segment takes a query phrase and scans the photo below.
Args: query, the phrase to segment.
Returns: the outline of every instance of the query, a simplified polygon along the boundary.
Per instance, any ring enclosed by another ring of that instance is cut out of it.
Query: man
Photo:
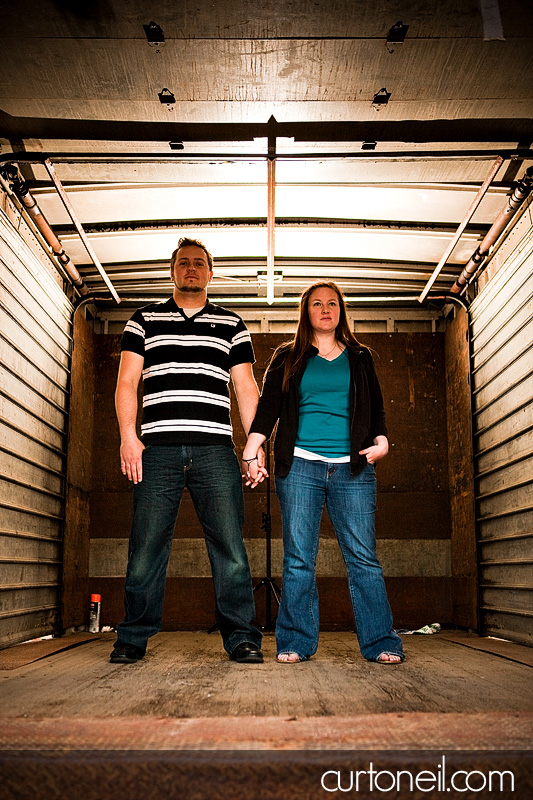
[[[241,474],[231,438],[229,379],[233,382],[243,425],[247,433],[256,411],[259,392],[251,370],[254,357],[250,335],[239,316],[207,301],[207,287],[213,276],[212,257],[201,242],[182,237],[171,258],[170,275],[174,285],[173,296],[165,302],[153,304],[136,311],[124,329],[115,403],[121,436],[121,471],[134,483],[133,514],[125,592],[125,618],[118,626],[116,643],[110,659],[111,663],[132,664],[144,656],[148,638],[159,631],[162,617],[166,573],[175,523],[183,490],[188,488],[204,532],[213,577],[216,602],[215,614],[225,648],[231,659],[243,663],[262,663],[261,634],[253,624],[255,613],[250,570],[242,536],[243,504]],[[137,388],[143,376],[143,415],[140,441],[136,432]]]

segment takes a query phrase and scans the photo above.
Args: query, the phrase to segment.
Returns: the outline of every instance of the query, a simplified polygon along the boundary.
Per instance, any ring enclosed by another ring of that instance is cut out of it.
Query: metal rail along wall
[[[473,378],[474,443],[480,586],[480,610],[481,632],[533,646],[533,312],[533,230],[530,205],[493,257],[494,275],[484,286],[471,305]]]
[[[0,603],[0,647],[55,632],[59,623],[63,519],[64,511],[66,439],[70,366],[72,305],[46,265],[39,257],[22,235],[33,236],[21,218],[16,229],[8,216],[0,209]]]

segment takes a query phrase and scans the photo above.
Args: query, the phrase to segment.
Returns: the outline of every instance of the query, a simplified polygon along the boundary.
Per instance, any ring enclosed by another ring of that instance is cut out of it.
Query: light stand
[[[265,532],[266,538],[266,576],[262,578],[253,590],[254,594],[262,587],[264,586],[266,590],[266,618],[264,626],[259,626],[261,629],[269,631],[274,629],[277,614],[272,618],[272,605],[271,601],[273,596],[279,608],[281,591],[273,579],[271,572],[271,538],[272,526],[271,522],[270,475],[270,442],[266,442],[265,456],[268,472],[268,476],[266,479],[266,512],[262,512],[262,528]]]

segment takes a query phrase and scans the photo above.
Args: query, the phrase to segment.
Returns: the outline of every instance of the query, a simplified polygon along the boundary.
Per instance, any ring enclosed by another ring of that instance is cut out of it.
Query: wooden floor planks
[[[526,664],[455,642],[443,635],[403,637],[408,658],[403,665],[394,667],[368,663],[360,657],[355,636],[349,633],[323,633],[318,654],[307,663],[292,665],[276,664],[274,636],[264,637],[264,665],[240,665],[229,661],[221,646],[219,634],[180,632],[158,634],[151,640],[146,658],[135,665],[112,665],[107,661],[114,637],[110,635],[13,670],[0,671],[0,717],[107,717],[140,716],[186,718],[255,716],[314,717],[406,712],[474,713],[492,711],[533,711],[532,668]]]

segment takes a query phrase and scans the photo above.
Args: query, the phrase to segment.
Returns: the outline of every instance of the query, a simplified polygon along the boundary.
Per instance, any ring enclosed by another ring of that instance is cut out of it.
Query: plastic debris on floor
[[[414,634],[429,635],[439,633],[441,629],[441,625],[438,623],[433,623],[431,624],[427,624],[418,629],[414,630],[404,629],[397,629],[396,632],[403,635]]]

